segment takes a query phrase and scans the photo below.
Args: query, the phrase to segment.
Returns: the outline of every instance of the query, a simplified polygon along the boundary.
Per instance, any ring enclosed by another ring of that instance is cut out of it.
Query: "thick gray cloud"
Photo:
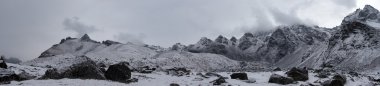
[[[145,43],[144,44],[143,40],[145,36],[145,35],[141,33],[139,34],[122,33],[120,33],[114,36],[117,40],[118,40],[124,43],[129,43],[127,42],[140,45],[144,45]]]
[[[98,30],[93,26],[91,25],[87,25],[81,22],[80,22],[78,17],[74,17],[72,18],[67,18],[63,21],[64,29],[67,30],[74,31],[78,34],[77,35],[76,37],[80,37],[87,33],[87,34],[92,33]]]
[[[239,37],[245,32],[250,31],[272,29],[279,25],[300,24],[313,24],[328,27],[333,27],[339,24],[342,19],[356,8],[361,7],[365,4],[371,4],[375,5],[377,3],[366,3],[366,1],[378,1],[376,0],[360,0],[360,5],[356,4],[356,0],[106,0],[12,0],[0,0],[0,54],[5,54],[8,56],[22,57],[21,60],[29,60],[37,57],[42,52],[60,41],[60,39],[70,36],[77,36],[88,32],[92,39],[99,40],[114,40],[124,42],[130,41],[163,46],[168,47],[175,43],[180,42],[184,44],[194,43],[202,37],[214,38],[221,34],[228,37],[234,36]]]

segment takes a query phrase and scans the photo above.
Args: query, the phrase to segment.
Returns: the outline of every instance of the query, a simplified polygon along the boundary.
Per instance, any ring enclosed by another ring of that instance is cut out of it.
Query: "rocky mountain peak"
[[[378,10],[370,5],[364,5],[366,6],[362,9],[357,9],[356,11],[345,17],[342,23],[342,24],[346,24],[348,23],[357,21],[358,22],[366,22],[368,21],[375,22],[379,23],[380,21],[380,14]]]
[[[230,42],[231,41],[235,43],[237,42],[237,38],[233,36],[233,37],[230,38]]]
[[[216,42],[224,44],[228,44],[228,42],[229,40],[225,37],[221,35],[220,35],[215,39],[215,43]]]
[[[89,34],[85,34],[79,39],[83,41],[88,41],[92,39],[87,35]]]
[[[208,37],[202,37],[197,43],[201,45],[206,45],[212,42],[212,40],[207,38]]]

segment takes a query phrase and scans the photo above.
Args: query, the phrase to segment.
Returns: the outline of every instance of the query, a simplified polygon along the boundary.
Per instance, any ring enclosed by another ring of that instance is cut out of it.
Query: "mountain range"
[[[239,38],[234,37],[228,38],[221,35],[214,40],[204,37],[200,39],[197,43],[189,45],[184,45],[178,43],[169,48],[163,48],[159,46],[147,45],[139,45],[131,43],[122,43],[109,40],[99,42],[91,39],[87,34],[80,38],[73,38],[69,37],[62,39],[60,43],[54,45],[50,48],[42,53],[38,58],[20,64],[43,67],[50,66],[59,68],[63,65],[55,65],[69,58],[88,57],[97,64],[101,64],[107,66],[121,62],[129,62],[131,66],[136,68],[144,66],[151,66],[160,69],[165,69],[175,67],[183,67],[198,71],[229,71],[248,70],[269,69],[275,67],[285,68],[298,67],[318,68],[324,65],[330,65],[337,69],[344,70],[354,70],[367,71],[380,69],[380,29],[380,14],[378,10],[367,4],[363,9],[358,9],[344,18],[341,24],[333,28],[327,28],[316,26],[312,26],[300,24],[279,26],[272,30],[252,32],[248,32]]]

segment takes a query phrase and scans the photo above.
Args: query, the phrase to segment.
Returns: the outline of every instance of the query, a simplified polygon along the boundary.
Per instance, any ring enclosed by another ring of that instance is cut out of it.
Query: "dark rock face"
[[[126,82],[127,80],[131,78],[131,71],[129,67],[128,68],[129,64],[130,63],[124,62],[120,62],[122,63],[115,64],[110,66],[106,72],[105,73],[105,77],[110,80],[122,82]]]
[[[215,80],[210,82],[211,83],[213,83],[213,85],[221,85],[223,83],[227,83],[224,78],[221,77]]]
[[[170,69],[167,69],[166,72],[167,74],[176,76],[180,76],[189,75],[191,71],[186,69],[187,68],[174,68]]]
[[[291,78],[285,77],[280,75],[274,74],[272,76],[271,74],[269,81],[267,82],[271,83],[275,83],[283,85],[285,85],[293,83],[295,81]]]
[[[292,78],[296,81],[305,81],[309,79],[308,74],[308,70],[307,70],[304,68],[300,69],[302,68],[292,68],[290,71],[286,72],[287,76]]]
[[[230,75],[231,79],[237,79],[244,80],[248,80],[247,74],[245,73],[234,73]]]
[[[6,58],[3,56],[1,56],[0,61],[0,68],[2,68],[7,69],[7,65],[4,59]]]

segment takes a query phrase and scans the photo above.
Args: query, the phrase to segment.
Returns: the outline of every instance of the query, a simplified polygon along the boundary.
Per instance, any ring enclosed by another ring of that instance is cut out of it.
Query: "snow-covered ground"
[[[217,77],[203,78],[197,75],[194,72],[189,75],[185,76],[174,76],[168,75],[163,72],[153,72],[155,73],[148,74],[136,73],[132,73],[134,78],[138,78],[138,82],[126,84],[112,81],[104,80],[93,80],[71,79],[49,80],[30,80],[18,82],[16,81],[12,81],[11,84],[5,85],[3,86],[60,86],[126,86],[124,85],[131,86],[168,86],[172,83],[180,84],[178,85],[183,86],[212,86],[211,80],[212,81],[218,78]],[[230,77],[231,72],[225,72],[217,73],[225,77],[228,77],[229,79],[226,79],[226,83],[221,86],[226,86],[230,85],[235,86],[279,86],[279,84],[269,83],[268,82],[270,75],[275,74],[284,75],[285,72],[281,71],[277,72],[247,72],[249,80],[255,80],[255,83],[247,83],[247,80],[240,80],[230,79],[229,75]],[[360,86],[358,85],[367,86],[372,86],[369,81],[367,77],[354,77],[348,76],[346,86]],[[299,86],[302,84],[310,83],[317,84],[313,82],[327,80],[325,79],[321,79],[314,77],[315,73],[309,73],[309,80],[305,82],[300,82],[300,81],[296,84],[282,85],[285,86]]]

